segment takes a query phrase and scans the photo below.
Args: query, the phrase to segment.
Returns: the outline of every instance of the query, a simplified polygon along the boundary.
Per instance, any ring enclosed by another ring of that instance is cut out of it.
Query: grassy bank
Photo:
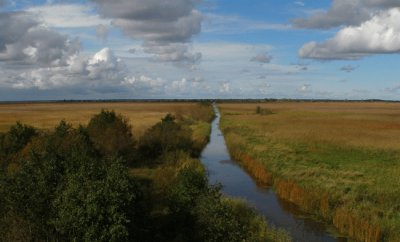
[[[383,103],[266,103],[262,104],[221,104],[222,115],[221,126],[229,149],[234,158],[240,160],[243,166],[253,174],[260,182],[273,185],[280,196],[296,204],[305,211],[336,226],[339,231],[361,241],[396,241],[400,236],[400,158],[400,105]]]

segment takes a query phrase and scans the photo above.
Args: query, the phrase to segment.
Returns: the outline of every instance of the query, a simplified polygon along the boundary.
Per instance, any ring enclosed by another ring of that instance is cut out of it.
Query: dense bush
[[[30,126],[21,124],[22,123],[17,122],[16,125],[12,126],[8,132],[2,137],[1,144],[1,152],[7,154],[15,153],[21,149],[30,141],[32,137],[36,135],[37,133],[36,129]]]
[[[128,217],[129,209],[135,209],[137,197],[135,189],[135,184],[129,179],[126,167],[120,159],[105,161],[86,161],[77,172],[73,173],[67,175],[60,193],[53,202],[56,213],[52,222],[58,232],[70,240],[78,241],[82,239],[86,241],[127,241],[129,237],[129,224],[133,218]]]
[[[4,134],[0,135],[0,166],[4,168],[12,161],[17,152],[21,150],[25,145],[29,143],[33,137],[37,135],[37,130],[30,126],[22,124],[18,122],[13,126],[12,126],[8,132]]]
[[[123,160],[98,151],[94,144],[85,127],[74,128],[62,121],[53,132],[47,133],[37,137],[27,146],[31,149],[28,155],[21,156],[20,167],[14,174],[7,174],[4,170],[0,171],[0,205],[4,211],[0,215],[0,234],[5,235],[0,238],[0,241],[52,241],[56,240],[67,241],[123,241],[134,240],[132,231],[140,230],[137,217],[144,217],[142,210],[142,192],[139,184],[128,175],[128,170]]]
[[[206,178],[204,174],[192,168],[186,168],[181,171],[177,177],[176,182],[171,188],[169,195],[169,208],[173,216],[173,223],[177,226],[178,230],[174,234],[184,241],[205,241],[209,242],[228,241],[233,242],[238,241],[272,241],[266,232],[265,222],[261,217],[257,216],[255,212],[240,201],[224,198],[221,193],[219,186],[209,186]]]
[[[95,147],[98,151],[104,155],[121,155],[128,159],[132,151],[135,144],[132,133],[132,129],[128,122],[128,120],[120,115],[118,115],[113,111],[102,110],[99,114],[95,115],[90,121],[88,125],[87,129],[89,136]]]
[[[162,119],[162,121],[156,124],[145,133],[138,143],[139,152],[143,158],[151,159],[155,159],[161,155],[170,152],[182,151],[191,152],[193,142],[192,139],[192,132],[190,128],[176,122],[174,117],[170,113]]]

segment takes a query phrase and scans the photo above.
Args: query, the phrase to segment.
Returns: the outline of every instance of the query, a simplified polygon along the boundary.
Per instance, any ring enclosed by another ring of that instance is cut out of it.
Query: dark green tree
[[[32,137],[36,135],[37,133],[36,129],[34,127],[22,124],[19,122],[17,122],[16,125],[12,126],[8,132],[4,135],[1,144],[1,152],[7,153],[5,154],[15,153],[21,149],[30,141]]]
[[[197,241],[217,242],[222,241],[240,242],[245,241],[249,236],[249,228],[247,223],[239,216],[240,214],[235,211],[234,207],[230,206],[222,197],[222,195],[218,189],[211,189],[208,192],[199,197],[195,209],[196,224],[195,235]]]
[[[193,144],[192,137],[191,139],[192,133],[191,129],[179,123],[175,122],[175,118],[171,114],[167,114],[162,120],[162,121],[156,124],[146,132],[139,141],[139,151],[142,156],[151,159],[155,159],[161,155],[169,152],[184,151],[191,153]]]
[[[175,233],[182,239],[188,241],[208,241],[212,242],[225,241],[239,242],[243,241],[258,241],[256,237],[252,240],[252,232],[251,224],[256,215],[253,211],[239,202],[233,202],[223,197],[220,191],[220,186],[209,186],[207,179],[204,174],[192,168],[186,168],[180,172],[174,185],[171,189],[169,197],[169,207],[171,211],[173,219],[173,224],[179,228]]]
[[[132,214],[129,210],[135,209],[135,204],[140,197],[136,191],[137,188],[128,175],[127,168],[120,159],[113,159],[106,161],[85,160],[82,164],[78,172],[67,175],[65,185],[53,203],[57,213],[53,222],[56,228],[62,235],[70,240],[77,241],[127,241],[129,237],[129,224],[134,222],[135,218],[127,215]]]
[[[37,131],[33,126],[24,125],[19,122],[12,126],[8,132],[0,136],[0,166],[4,168],[11,162],[12,162],[15,155],[30,142],[33,137],[37,135]]]
[[[177,176],[175,184],[172,186],[168,196],[168,203],[171,214],[171,222],[172,226],[168,229],[177,239],[179,241],[197,241],[194,236],[196,233],[196,216],[195,211],[197,202],[199,198],[203,194],[207,193],[208,187],[208,182],[206,176],[193,168],[184,168]]]
[[[141,220],[137,218],[144,215],[140,206],[144,204],[141,200],[143,196],[139,185],[129,177],[125,161],[115,158],[101,158],[94,147],[86,129],[82,127],[76,129],[62,121],[53,132],[43,134],[31,145],[29,154],[20,161],[21,167],[15,174],[6,175],[3,171],[0,175],[0,204],[5,212],[0,214],[0,231],[5,241],[113,241],[135,240],[134,231],[140,231],[137,221]]]
[[[53,159],[46,160],[39,157],[33,157],[28,161],[21,161],[21,168],[9,178],[6,184],[6,195],[8,202],[6,218],[8,226],[8,236],[10,236],[10,241],[19,240],[27,241],[30,240],[40,240],[49,239],[54,236],[54,230],[49,224],[49,220],[52,216],[53,209],[50,205],[62,176],[62,167],[58,161]],[[23,236],[19,238],[15,236]]]
[[[207,179],[203,174],[196,170],[192,168],[184,168],[179,174],[174,185],[171,190],[169,198],[170,200],[170,208],[174,213],[185,212],[190,212],[195,205],[199,196],[204,193],[208,191],[208,183]]]
[[[97,151],[106,156],[111,156],[115,155],[120,156],[124,156],[125,159],[130,159],[133,150],[135,145],[132,132],[132,128],[129,124],[127,119],[120,115],[118,115],[113,111],[102,110],[99,114],[95,115],[90,121],[87,127],[88,134],[95,147]]]

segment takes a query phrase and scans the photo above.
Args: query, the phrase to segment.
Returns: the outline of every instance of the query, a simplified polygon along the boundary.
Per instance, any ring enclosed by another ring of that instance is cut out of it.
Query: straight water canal
[[[219,128],[220,114],[216,106],[214,106],[216,117],[212,124],[212,130],[209,143],[203,151],[201,160],[208,172],[209,181],[212,185],[218,183],[222,185],[222,192],[231,197],[240,198],[244,199],[260,213],[264,216],[269,223],[279,228],[283,228],[289,232],[294,241],[305,242],[339,242],[347,241],[346,239],[337,237],[328,232],[328,227],[322,223],[307,218],[302,214],[292,205],[279,199],[273,190],[257,186],[256,182],[234,161],[232,161],[228,152],[223,135]]]

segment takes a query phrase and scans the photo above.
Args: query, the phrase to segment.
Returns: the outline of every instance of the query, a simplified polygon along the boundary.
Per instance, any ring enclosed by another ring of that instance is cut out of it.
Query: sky
[[[394,0],[188,0],[0,0],[0,101],[93,99],[244,98],[373,99],[400,100],[400,1]]]

